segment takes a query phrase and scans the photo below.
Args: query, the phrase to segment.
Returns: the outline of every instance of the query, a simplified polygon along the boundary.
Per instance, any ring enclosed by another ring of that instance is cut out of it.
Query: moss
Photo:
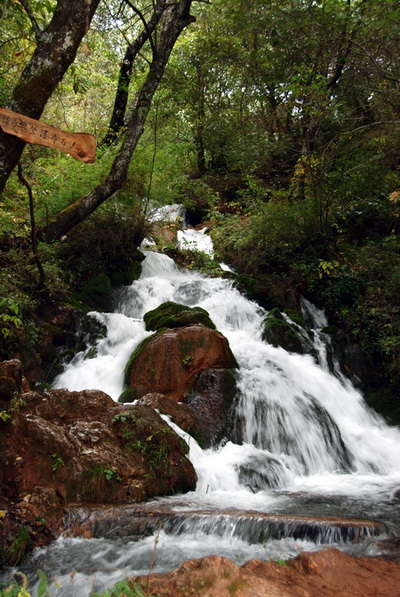
[[[304,320],[301,314],[297,311],[293,309],[285,309],[285,312],[290,319],[295,323],[303,327],[307,326],[306,325]]]
[[[146,313],[144,317],[144,321],[146,326],[146,330],[158,330],[161,328],[178,328],[196,324],[201,324],[208,328],[215,330],[216,326],[212,321],[207,311],[199,307],[193,307],[193,308],[170,301],[164,303],[155,309]]]
[[[284,319],[280,310],[276,308],[270,311],[264,321],[263,339],[265,340],[274,346],[280,346],[291,352],[297,352],[301,354],[305,352],[301,339],[296,329]]]
[[[136,398],[134,390],[130,388],[125,388],[120,395],[118,399],[119,404],[120,403],[124,403],[129,402],[127,403],[133,402]]]
[[[92,309],[103,310],[107,311],[110,310],[110,304],[109,293],[111,289],[111,280],[106,274],[99,274],[95,276],[83,287],[81,291],[73,295],[73,301],[78,301],[78,303],[82,303]]]

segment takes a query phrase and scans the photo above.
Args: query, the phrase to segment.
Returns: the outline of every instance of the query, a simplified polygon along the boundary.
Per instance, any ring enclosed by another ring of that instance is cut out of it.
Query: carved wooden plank
[[[77,160],[87,163],[91,163],[95,162],[96,144],[95,136],[85,133],[72,133],[66,132],[54,127],[4,108],[0,108],[0,127],[4,132],[18,137],[29,143],[36,144],[56,149],[70,155]]]

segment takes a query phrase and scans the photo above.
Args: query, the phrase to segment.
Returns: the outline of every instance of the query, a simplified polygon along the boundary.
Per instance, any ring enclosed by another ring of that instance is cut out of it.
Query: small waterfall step
[[[264,543],[265,541],[285,538],[302,539],[318,544],[343,544],[362,541],[367,538],[376,537],[387,532],[385,524],[377,521],[328,517],[278,514],[269,514],[260,512],[231,509],[227,510],[200,510],[176,511],[165,509],[149,509],[132,506],[93,508],[80,507],[69,509],[67,523],[69,536],[81,536],[112,539],[126,537],[138,539],[144,536],[155,534],[161,529],[168,535],[196,534],[215,535],[222,537],[235,537],[252,544]]]

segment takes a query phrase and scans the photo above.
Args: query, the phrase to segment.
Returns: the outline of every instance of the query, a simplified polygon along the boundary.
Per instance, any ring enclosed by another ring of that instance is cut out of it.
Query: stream
[[[305,300],[303,304],[304,313],[313,328],[315,350],[318,357],[289,353],[262,340],[262,323],[267,311],[240,294],[231,279],[207,277],[199,273],[180,270],[169,257],[147,250],[140,279],[115,293],[115,313],[95,313],[91,315],[107,326],[107,336],[98,342],[96,358],[85,360],[86,351],[77,355],[56,380],[54,386],[71,390],[101,389],[117,400],[122,391],[124,366],[135,347],[152,332],[145,332],[142,315],[168,300],[206,309],[217,327],[228,339],[239,366],[236,423],[241,425],[244,440],[241,445],[228,442],[212,449],[202,450],[195,440],[170,423],[189,444],[190,456],[198,476],[197,490],[189,494],[160,499],[135,507],[104,508],[96,514],[82,507],[70,512],[71,520],[97,517],[95,538],[62,537],[48,547],[36,549],[24,571],[28,575],[42,569],[52,582],[48,594],[56,596],[86,597],[91,591],[104,591],[123,577],[171,570],[187,559],[211,555],[224,555],[239,563],[255,558],[280,560],[295,556],[302,550],[318,550],[330,545],[354,555],[388,555],[390,539],[398,536],[400,527],[400,433],[398,428],[390,427],[366,405],[360,392],[337,369],[330,373],[327,356],[329,340],[320,330],[327,324],[324,314]],[[209,253],[211,245],[206,234],[193,231],[180,232],[180,243],[200,243]],[[158,522],[142,532],[147,512]],[[351,519],[362,519],[362,524]]]

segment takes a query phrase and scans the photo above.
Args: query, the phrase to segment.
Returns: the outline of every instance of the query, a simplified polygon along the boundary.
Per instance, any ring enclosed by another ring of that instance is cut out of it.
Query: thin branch
[[[42,32],[41,28],[40,28],[31,8],[27,0],[18,0],[24,9],[28,17],[31,22],[33,29],[35,33],[36,40],[39,41],[39,38]]]
[[[152,33],[146,20],[142,12],[131,3],[130,0],[124,0],[125,3],[129,5],[132,10],[138,15],[143,24],[147,34],[152,50],[153,55],[155,56],[156,48],[152,37]]]
[[[341,137],[354,134],[362,130],[377,126],[384,125],[400,125],[400,120],[390,120],[388,121],[378,121],[357,127],[354,129],[348,131],[344,131],[333,137],[325,146],[322,153],[322,159],[325,159],[325,155],[331,145],[337,141]]]
[[[37,286],[37,290],[43,290],[45,287],[46,275],[41,262],[38,251],[38,247],[37,230],[35,219],[34,208],[34,199],[32,189],[29,183],[22,173],[22,167],[20,162],[18,162],[18,177],[20,181],[26,188],[28,193],[29,201],[30,216],[31,226],[31,240],[33,257],[39,273],[39,281]]]
[[[377,70],[385,79],[393,81],[397,83],[400,83],[400,79],[395,77],[391,76],[384,71],[377,61],[370,53],[366,48],[357,42],[352,39],[349,39],[348,42],[354,45],[364,52],[364,53],[371,61]]]

